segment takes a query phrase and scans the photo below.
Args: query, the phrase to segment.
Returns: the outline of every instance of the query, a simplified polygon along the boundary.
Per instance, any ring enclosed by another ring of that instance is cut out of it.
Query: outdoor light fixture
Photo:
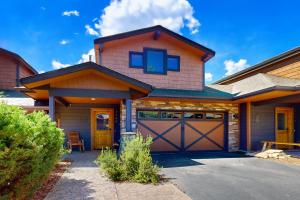
[[[95,98],[91,98],[92,101],[95,101]]]

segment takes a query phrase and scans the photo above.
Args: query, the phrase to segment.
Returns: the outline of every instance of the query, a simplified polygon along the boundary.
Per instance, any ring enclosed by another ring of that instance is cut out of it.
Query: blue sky
[[[177,32],[216,51],[216,56],[206,64],[208,83],[240,70],[295,47],[300,46],[300,15],[299,11],[300,1],[296,0],[281,0],[273,1],[251,0],[229,0],[225,1],[215,0],[168,0],[163,3],[155,4],[149,1],[131,0],[116,1],[102,0],[30,0],[23,1],[16,0],[11,0],[0,3],[0,47],[16,52],[20,55],[39,71],[47,71],[87,60],[87,54],[92,48],[94,39],[101,36],[160,23]]]

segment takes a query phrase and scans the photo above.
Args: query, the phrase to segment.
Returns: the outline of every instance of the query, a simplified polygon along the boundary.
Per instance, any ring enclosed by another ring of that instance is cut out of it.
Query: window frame
[[[174,55],[167,55],[167,71],[173,71],[180,72],[180,56]],[[178,59],[178,69],[169,69],[168,66],[169,68],[168,63],[168,59],[170,58],[174,58]]]
[[[143,57],[144,73],[147,74],[154,74],[163,75],[167,75],[167,51],[166,49],[150,48],[145,47],[144,49],[143,47]],[[162,52],[163,54],[163,72],[156,72],[148,71],[147,66],[147,60],[148,62],[147,53],[149,51],[153,51]]]
[[[129,51],[129,66],[130,68],[134,68],[143,69],[144,67],[144,56],[143,52]],[[134,66],[132,63],[132,57],[130,57],[134,54],[143,56],[142,57],[142,65],[140,66]]]

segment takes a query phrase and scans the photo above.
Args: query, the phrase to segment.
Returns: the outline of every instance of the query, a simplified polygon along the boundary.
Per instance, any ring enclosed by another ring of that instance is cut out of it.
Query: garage
[[[151,136],[153,139],[153,143],[151,147],[151,152],[181,152],[204,151],[218,151],[227,150],[227,112],[195,111],[180,111],[158,110],[137,110],[137,130],[144,136]]]

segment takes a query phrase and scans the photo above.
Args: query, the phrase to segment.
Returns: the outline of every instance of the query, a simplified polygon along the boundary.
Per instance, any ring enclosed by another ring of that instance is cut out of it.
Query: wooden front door
[[[114,125],[114,110],[111,108],[100,108],[98,109],[92,109],[91,116],[91,122],[93,146],[94,149],[111,148],[113,143]]]
[[[285,107],[277,107],[276,110],[275,122],[276,138],[276,142],[287,142],[291,143],[294,142],[294,119],[293,121],[294,115],[293,108]],[[287,148],[283,145],[278,145],[277,148]]]

